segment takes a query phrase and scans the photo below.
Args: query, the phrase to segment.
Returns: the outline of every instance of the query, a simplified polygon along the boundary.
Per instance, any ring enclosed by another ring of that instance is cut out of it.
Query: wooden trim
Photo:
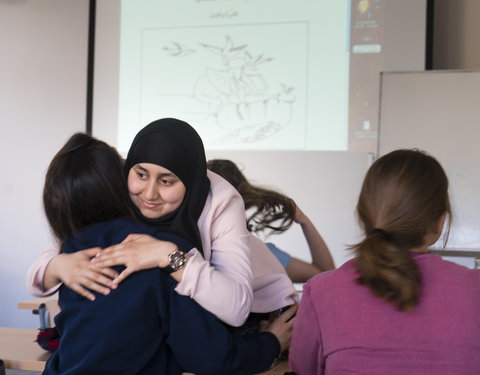
[[[45,363],[51,354],[43,349],[34,341],[38,331],[34,329],[26,329],[6,327],[0,327],[0,359],[4,360],[5,369],[10,369],[30,371],[44,371]]]

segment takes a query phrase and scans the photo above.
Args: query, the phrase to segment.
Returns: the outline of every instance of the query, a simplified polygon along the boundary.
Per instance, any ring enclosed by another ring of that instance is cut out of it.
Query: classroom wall
[[[355,207],[363,178],[373,158],[372,154],[363,152],[325,151],[271,151],[207,150],[207,159],[221,158],[233,160],[252,184],[279,191],[293,199],[314,224],[330,249],[336,266],[340,265],[352,257],[351,252],[346,250],[348,246],[358,242],[361,235],[355,214]],[[293,224],[287,232],[263,237],[264,233],[258,235],[267,242],[271,242],[295,257],[309,261],[311,260],[310,252],[299,224]]]
[[[24,280],[27,269],[42,249],[46,248],[51,242],[49,231],[44,218],[41,197],[44,175],[50,160],[71,133],[85,130],[87,25],[88,15],[88,0],[0,0],[0,45],[2,50],[0,62],[0,111],[1,115],[0,156],[1,175],[0,180],[0,252],[2,260],[0,264],[0,326],[37,328],[38,318],[29,311],[17,309],[17,301],[33,298],[25,291]]]

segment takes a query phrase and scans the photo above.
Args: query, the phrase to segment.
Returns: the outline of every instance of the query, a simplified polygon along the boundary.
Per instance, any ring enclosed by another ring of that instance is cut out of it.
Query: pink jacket
[[[258,312],[272,311],[280,307],[296,302],[296,294],[293,286],[280,263],[270,253],[264,244],[246,230],[244,204],[237,191],[221,177],[208,170],[211,187],[204,209],[199,219],[198,224],[204,250],[204,256],[195,248],[190,251],[191,256],[184,271],[183,278],[176,288],[177,293],[193,298],[203,307],[214,314],[223,321],[233,326],[241,326],[251,311]],[[28,271],[26,285],[29,292],[34,295],[41,296],[52,294],[58,289],[59,285],[46,291],[43,287],[44,273],[49,261],[60,251],[57,244],[44,251]],[[251,247],[255,250],[255,266],[252,271]]]

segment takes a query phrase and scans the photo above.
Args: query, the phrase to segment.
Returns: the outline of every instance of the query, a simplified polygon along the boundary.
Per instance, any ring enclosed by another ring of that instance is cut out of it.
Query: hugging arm
[[[62,283],[83,296],[91,300],[95,298],[93,291],[104,294],[109,293],[112,280],[116,275],[115,270],[108,268],[94,268],[89,260],[96,255],[102,249],[98,248],[88,249],[71,254],[59,253],[59,246],[55,245],[42,252],[38,259],[31,265],[27,273],[26,280],[26,288],[32,295],[39,296],[45,296],[50,295],[56,292]]]
[[[206,221],[210,224],[208,230],[211,240],[211,249],[204,249],[205,256],[195,250],[187,264],[182,282],[178,284],[176,291],[180,294],[191,297],[203,307],[216,315],[219,319],[232,326],[240,326],[245,322],[253,304],[253,275],[250,257],[249,234],[246,228],[243,201],[236,191],[230,199],[226,200],[214,210],[209,210],[213,216]]]
[[[184,268],[170,275],[178,282],[176,290],[179,294],[192,298],[207,310],[215,314],[219,319],[232,326],[239,326],[244,323],[250,311],[253,301],[253,278],[248,239],[249,235],[246,227],[243,201],[238,193],[224,180],[217,176],[211,176],[213,191],[199,220],[199,230],[204,240],[204,255],[195,248],[189,252],[189,258]],[[120,264],[128,266],[126,270],[120,274],[120,278],[130,272],[152,267],[165,266],[168,255],[175,247],[170,243],[147,236],[132,235],[122,244],[113,246],[94,259],[100,267],[109,267]]]
[[[293,320],[289,320],[295,312],[295,308],[282,314],[265,332],[241,335],[232,334],[214,315],[204,310],[191,299],[174,293],[170,299],[170,330],[167,341],[177,360],[184,371],[190,372],[200,375],[217,375],[225,374],[238,375],[258,373],[267,370],[279,353],[288,347],[290,340]]]
[[[197,249],[191,250],[187,255],[188,259],[185,267],[170,276],[179,282],[176,289],[178,293],[194,299],[206,309],[212,312],[219,318],[230,325],[239,326],[244,322],[249,313],[253,295],[250,278],[253,278],[249,258],[242,246],[236,246],[236,242],[243,243],[243,238],[236,241],[217,241],[213,243],[223,249],[214,251],[212,255],[212,263],[208,262]],[[127,266],[114,281],[115,286],[134,272],[146,269],[166,266],[168,254],[177,248],[173,243],[155,238],[145,234],[133,234],[120,244],[112,246],[93,259],[94,266],[103,268],[120,264]]]

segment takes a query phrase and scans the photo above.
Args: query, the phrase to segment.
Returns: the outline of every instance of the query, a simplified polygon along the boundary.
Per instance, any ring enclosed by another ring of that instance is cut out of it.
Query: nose
[[[159,196],[158,187],[156,182],[154,179],[150,179],[152,180],[147,181],[143,194],[144,198],[148,200],[149,201],[155,201],[158,197]]]

